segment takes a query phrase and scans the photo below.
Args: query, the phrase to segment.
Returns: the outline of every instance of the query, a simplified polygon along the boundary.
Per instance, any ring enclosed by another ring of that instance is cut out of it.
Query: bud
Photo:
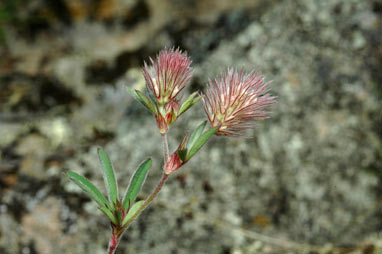
[[[173,100],[170,102],[166,104],[165,108],[166,112],[172,111],[177,112],[179,111],[179,103],[178,101],[174,99],[175,100]]]
[[[210,123],[213,127],[218,127],[215,135],[234,136],[243,136],[242,131],[253,128],[256,120],[267,118],[269,113],[268,109],[270,105],[274,103],[275,98],[268,93],[268,86],[270,82],[264,84],[264,77],[254,72],[244,74],[243,68],[240,72],[230,69],[223,74],[220,80],[216,79],[210,82],[206,92],[203,98],[204,108]]]
[[[165,119],[168,126],[169,126],[175,122],[178,116],[179,106],[179,104],[177,100],[175,99],[166,104],[164,109],[166,113],[166,115]]]
[[[171,155],[166,163],[165,168],[165,174],[169,175],[181,167],[183,164],[179,156],[177,151]]]

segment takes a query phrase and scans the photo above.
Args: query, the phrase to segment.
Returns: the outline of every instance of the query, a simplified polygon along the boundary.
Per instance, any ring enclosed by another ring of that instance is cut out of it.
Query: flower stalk
[[[168,145],[167,134],[165,133],[163,134],[162,135],[162,141],[163,147],[164,159],[164,163],[166,164],[168,160],[169,156],[169,149]]]
[[[114,254],[117,248],[121,238],[122,234],[117,235],[114,229],[112,229],[112,234],[109,241],[108,247],[107,254]]]
[[[163,174],[160,180],[160,181],[156,187],[150,195],[144,202],[142,206],[138,209],[126,223],[125,227],[126,227],[125,229],[133,222],[136,217],[138,217],[141,212],[152,202],[159,193],[163,186],[167,180],[168,179],[168,175],[167,174]]]

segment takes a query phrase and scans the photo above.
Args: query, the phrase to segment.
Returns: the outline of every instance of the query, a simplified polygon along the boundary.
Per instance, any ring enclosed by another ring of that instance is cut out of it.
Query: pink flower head
[[[159,53],[155,62],[150,58],[152,66],[148,66],[145,61],[144,65],[143,74],[148,87],[156,98],[159,105],[162,105],[172,100],[181,92],[184,87],[188,85],[193,73],[191,66],[190,68],[191,61],[186,54],[178,49],[171,48],[173,49],[164,49]]]
[[[270,82],[264,84],[264,77],[255,72],[251,72],[247,74],[244,73],[243,68],[240,72],[230,69],[223,74],[220,80],[209,81],[206,93],[203,97],[204,108],[212,127],[219,127],[215,134],[227,136],[243,136],[242,133],[244,130],[254,128],[255,120],[267,118],[269,112],[265,110],[274,102],[275,97],[270,96],[268,92],[268,86]]]

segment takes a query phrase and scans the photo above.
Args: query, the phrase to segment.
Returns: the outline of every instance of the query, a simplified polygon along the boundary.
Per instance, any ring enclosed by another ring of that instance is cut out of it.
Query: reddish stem
[[[166,181],[168,177],[168,175],[164,173],[161,178],[160,182],[151,194],[145,201],[142,205],[135,213],[126,223],[125,227],[127,228],[132,221],[148,206],[159,193],[161,189]]]
[[[110,238],[108,248],[108,252],[106,253],[110,254],[114,254],[118,246],[120,238],[122,234],[123,233],[120,233],[116,235],[114,228],[112,228],[112,234]]]
[[[119,228],[119,227],[116,228],[112,226],[112,233],[111,237],[109,241],[108,250],[107,254],[115,254],[115,252],[118,246],[121,237],[126,230],[127,228],[130,224],[153,200],[159,193],[166,181],[169,175],[165,173],[163,173],[159,183],[151,194],[145,201],[142,205],[129,220],[128,220],[123,228]],[[164,153],[164,159],[165,161],[164,168],[169,157],[169,151],[167,139],[167,135],[166,134],[162,134],[162,138]]]

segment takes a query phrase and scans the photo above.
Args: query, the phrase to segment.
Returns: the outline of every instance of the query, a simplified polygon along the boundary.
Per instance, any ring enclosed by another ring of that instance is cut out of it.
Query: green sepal
[[[193,132],[190,137],[187,145],[187,149],[190,150],[193,146],[197,140],[202,134],[204,130],[207,123],[207,121],[203,121]]]
[[[179,116],[185,112],[201,99],[201,97],[198,92],[195,92],[191,94],[182,105],[180,109],[179,108],[178,116]]]
[[[130,205],[128,204],[132,204],[135,200],[145,180],[148,173],[148,169],[150,168],[152,164],[152,160],[150,159],[146,159],[138,168],[133,175],[130,180],[130,183],[124,198],[123,203],[123,207],[126,211]]]
[[[99,207],[99,208],[109,219],[114,225],[118,225],[117,219],[116,218],[113,214],[108,208],[104,207]]]
[[[126,88],[129,93],[138,101],[150,111],[151,111],[155,116],[157,112],[156,108],[152,102],[145,94],[138,90],[133,90],[129,88]]]
[[[69,171],[65,173],[68,175],[69,179],[75,183],[84,191],[95,201],[96,201],[100,208],[105,208],[106,210],[108,206],[108,202],[107,200],[98,189],[98,188],[93,185],[89,180],[82,176],[76,173]]]
[[[202,146],[206,143],[217,130],[219,128],[217,125],[217,127],[210,129],[205,132],[196,140],[194,144],[191,148],[187,154],[186,158],[186,162],[187,161],[199,151]]]
[[[126,216],[124,218],[122,222],[122,227],[125,226],[125,225],[141,207],[144,203],[144,200],[142,200],[137,202],[131,207],[131,208],[128,212]]]
[[[105,151],[100,148],[98,148],[98,153],[100,161],[103,167],[103,171],[104,179],[109,198],[109,200],[114,208],[114,204],[116,204],[118,200],[118,188],[115,175],[115,172],[112,165],[109,157]]]

